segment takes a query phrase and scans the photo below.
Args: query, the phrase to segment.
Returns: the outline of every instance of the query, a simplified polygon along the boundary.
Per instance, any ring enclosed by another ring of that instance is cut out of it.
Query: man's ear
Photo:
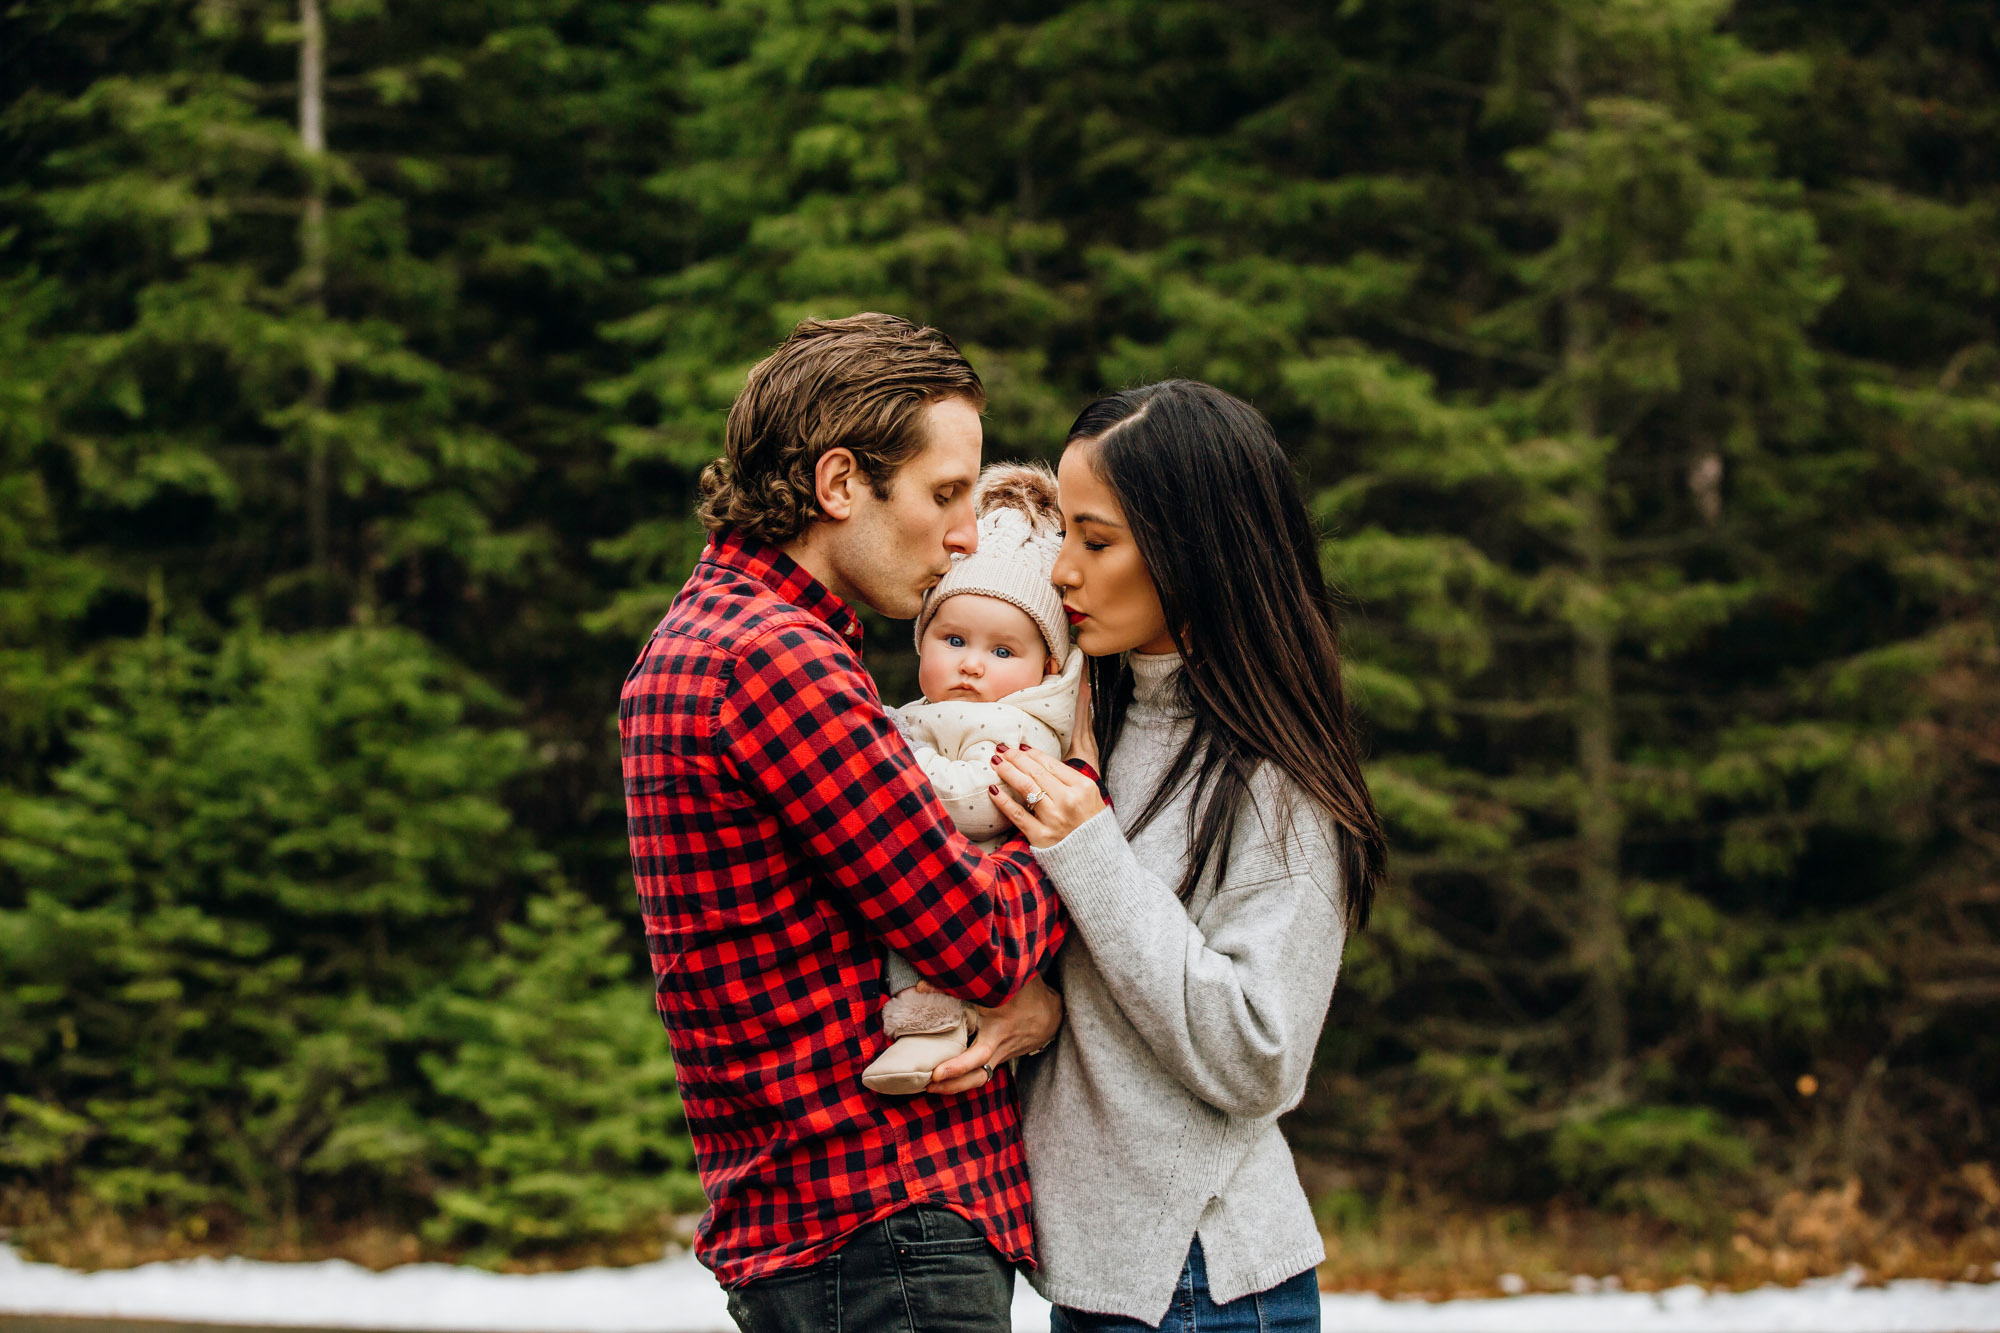
[[[815,500],[820,512],[830,521],[844,521],[852,515],[855,487],[865,484],[852,451],[844,447],[836,447],[825,452],[815,465]]]

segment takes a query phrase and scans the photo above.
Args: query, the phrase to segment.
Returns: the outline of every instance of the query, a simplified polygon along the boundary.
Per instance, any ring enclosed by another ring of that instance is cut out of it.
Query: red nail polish
[[[1032,746],[1024,741],[1020,747],[1023,751],[1031,750]]]
[[[997,766],[1000,760],[997,754],[990,758],[990,763]]]
[[[997,795],[999,791],[997,785],[989,786],[989,794],[993,795]]]
[[[1005,743],[999,743],[996,747],[998,751],[1003,753],[1007,751],[1010,747]]]

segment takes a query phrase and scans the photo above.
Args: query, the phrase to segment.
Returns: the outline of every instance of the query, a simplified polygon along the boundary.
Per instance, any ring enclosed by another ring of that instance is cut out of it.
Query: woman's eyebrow
[[[1073,521],[1077,523],[1089,523],[1104,526],[1120,528],[1126,526],[1118,521],[1087,513],[1080,513],[1075,515]]]

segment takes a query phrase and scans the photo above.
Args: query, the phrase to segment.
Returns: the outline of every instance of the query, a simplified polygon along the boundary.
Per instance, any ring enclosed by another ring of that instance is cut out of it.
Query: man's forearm
[[[994,904],[982,923],[985,947],[975,951],[990,960],[990,967],[969,977],[959,970],[938,968],[939,956],[919,944],[890,941],[936,989],[981,1006],[998,1007],[1009,1003],[1051,966],[1067,932],[1067,920],[1040,866],[1026,856],[1025,849],[997,852],[982,858],[981,869],[990,871],[992,878],[985,890]],[[965,933],[948,926],[937,943],[966,944]]]

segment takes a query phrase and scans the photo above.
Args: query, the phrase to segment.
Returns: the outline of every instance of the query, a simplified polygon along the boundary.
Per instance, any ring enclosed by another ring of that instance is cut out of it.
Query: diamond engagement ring
[[[1039,801],[1047,798],[1048,794],[1044,789],[1039,788],[1027,794],[1023,799],[1023,805],[1031,812]]]

